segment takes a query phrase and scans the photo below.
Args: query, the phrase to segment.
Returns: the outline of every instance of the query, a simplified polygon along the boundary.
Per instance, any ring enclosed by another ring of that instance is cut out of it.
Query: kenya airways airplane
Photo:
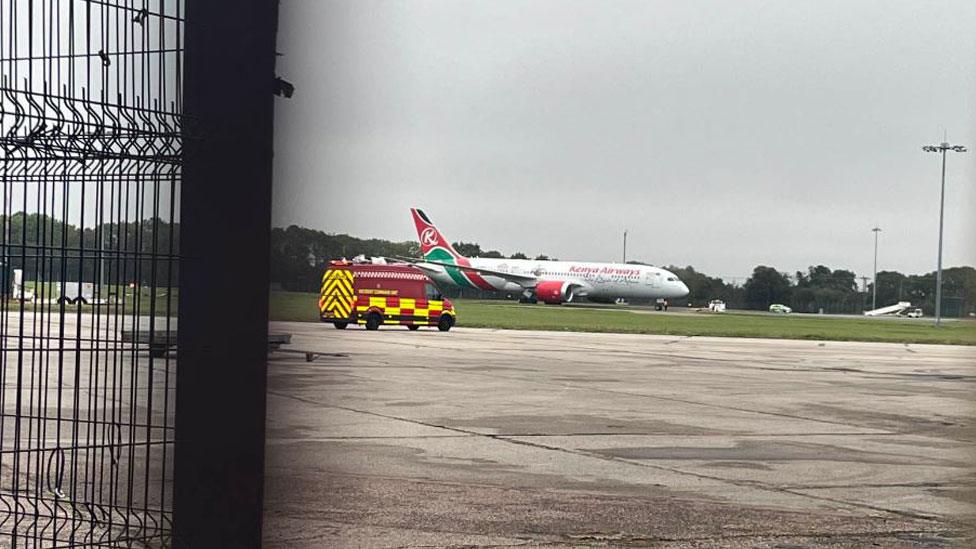
[[[689,289],[673,273],[656,267],[628,264],[484,258],[467,258],[460,255],[420,209],[411,209],[424,260],[414,263],[438,283],[498,292],[519,293],[523,296],[522,301],[534,302],[540,300],[548,304],[558,304],[572,301],[576,296],[599,302],[612,302],[618,298],[678,298],[688,295]]]

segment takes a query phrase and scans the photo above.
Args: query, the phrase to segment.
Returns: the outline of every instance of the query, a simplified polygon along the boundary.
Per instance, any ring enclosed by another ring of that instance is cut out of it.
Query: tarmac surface
[[[291,349],[327,353],[308,363],[302,353],[274,352],[269,365],[264,543],[269,547],[579,547],[972,547],[976,507],[976,347],[457,329],[447,333],[391,327],[374,332],[309,323],[272,323],[272,331],[293,333]]]

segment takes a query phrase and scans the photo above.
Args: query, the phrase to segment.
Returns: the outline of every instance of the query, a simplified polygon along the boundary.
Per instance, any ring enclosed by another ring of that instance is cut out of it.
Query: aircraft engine
[[[537,299],[547,304],[558,304],[571,302],[575,296],[575,292],[577,285],[568,281],[544,281],[538,283],[535,288]]]

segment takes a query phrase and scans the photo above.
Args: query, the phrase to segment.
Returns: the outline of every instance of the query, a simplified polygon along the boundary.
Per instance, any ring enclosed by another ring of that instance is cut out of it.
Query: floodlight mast
[[[625,265],[626,263],[626,259],[627,237],[627,230],[625,229],[623,233],[623,248],[622,261]]]
[[[942,278],[942,258],[943,236],[944,206],[946,158],[946,151],[961,152],[967,152],[966,147],[961,145],[951,145],[947,142],[943,142],[938,145],[927,145],[922,147],[923,151],[928,152],[940,152],[942,155],[942,170],[940,204],[939,235],[937,276],[936,285],[935,324],[937,326],[941,325]]]
[[[877,304],[876,300],[877,296],[877,287],[878,283],[877,278],[877,267],[878,245],[878,233],[883,230],[877,226],[871,230],[875,233],[874,258],[874,272],[873,287],[872,306],[872,310],[877,309]]]

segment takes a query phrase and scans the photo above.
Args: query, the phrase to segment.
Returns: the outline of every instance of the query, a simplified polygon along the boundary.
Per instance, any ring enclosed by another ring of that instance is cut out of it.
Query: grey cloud
[[[934,269],[937,232],[939,163],[936,156],[920,152],[922,144],[940,141],[946,127],[953,142],[976,145],[976,5],[953,1],[936,10],[919,3],[827,2],[329,2],[289,0],[282,3],[279,72],[298,86],[294,98],[277,103],[275,222],[400,240],[414,238],[407,207],[420,204],[450,238],[481,242],[483,247],[595,260],[618,259],[622,229],[630,229],[630,256],[658,264],[688,264],[721,276],[744,276],[759,262],[790,271],[818,263],[869,273],[875,222],[883,226],[880,266],[917,273]],[[950,157],[945,264],[976,264],[975,152]]]

